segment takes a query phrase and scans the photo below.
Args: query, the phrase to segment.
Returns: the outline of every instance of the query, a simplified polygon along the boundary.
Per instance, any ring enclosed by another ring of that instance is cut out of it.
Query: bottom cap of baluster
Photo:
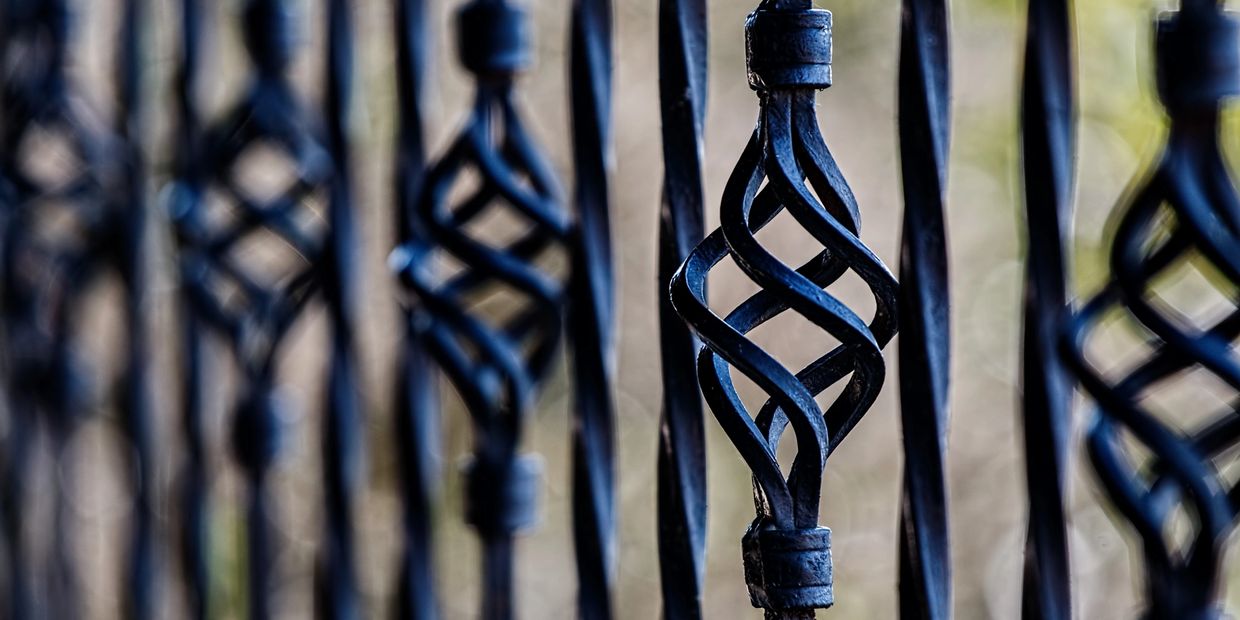
[[[752,606],[771,610],[824,609],[833,605],[833,590],[831,546],[831,531],[827,528],[792,530],[760,529],[759,523],[755,523],[745,535],[742,542],[746,578]]]
[[[472,459],[465,462],[463,468],[465,479],[465,517],[467,522],[484,535],[511,535],[533,529],[539,522],[538,503],[544,466],[542,458],[535,454],[523,454],[502,462],[494,462],[483,459]]]

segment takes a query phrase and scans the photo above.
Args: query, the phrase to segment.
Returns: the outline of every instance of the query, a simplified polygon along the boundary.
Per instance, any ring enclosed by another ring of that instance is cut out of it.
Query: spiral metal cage
[[[553,45],[533,29],[535,11],[512,0],[460,0],[446,35],[436,32],[435,2],[391,0],[393,134],[386,178],[383,252],[363,253],[357,242],[364,159],[355,129],[386,103],[355,107],[353,16],[364,4],[340,0],[242,0],[235,2],[116,0],[115,33],[87,39],[86,0],[0,0],[0,618],[77,618],[92,614],[85,559],[75,538],[76,441],[91,426],[112,425],[125,501],[115,609],[125,617],[444,617],[463,606],[438,546],[454,511],[443,490],[445,379],[467,412],[471,453],[461,466],[462,517],[478,537],[482,567],[476,616],[504,620],[543,603],[520,592],[517,536],[538,523],[540,498],[563,487],[569,500],[574,604],[551,614],[610,619],[623,607],[616,428],[626,414],[616,397],[618,314],[616,249],[634,241],[613,235],[614,6],[610,0],[572,0],[562,48],[569,116],[520,107],[524,72]],[[820,522],[826,462],[876,402],[888,376],[884,350],[900,331],[896,374],[903,457],[898,522],[890,523],[901,618],[952,618],[953,582],[947,484],[953,311],[948,278],[951,33],[947,0],[900,0],[896,137],[903,204],[899,282],[861,238],[861,207],[828,149],[817,111],[817,92],[832,85],[833,14],[806,0],[762,0],[743,25],[748,84],[758,97],[757,123],[719,197],[706,189],[707,1],[659,0],[657,31],[638,34],[657,44],[663,182],[657,234],[657,290],[662,412],[646,429],[657,454],[652,491],[663,618],[702,619],[715,584],[707,584],[707,425],[704,405],[750,471],[756,512],[735,556],[751,603],[769,618],[808,618],[853,594],[833,579],[833,562],[863,563]],[[1223,157],[1221,110],[1240,90],[1240,17],[1215,0],[1187,0],[1155,22],[1156,85],[1170,125],[1165,148],[1116,215],[1105,285],[1078,304],[1071,301],[1069,239],[1077,146],[1072,4],[1067,0],[1029,0],[1020,115],[1026,240],[1021,416],[1029,519],[1025,537],[1022,616],[1063,620],[1073,617],[1069,457],[1080,442],[1120,522],[1139,542],[1145,618],[1220,618],[1226,544],[1240,513],[1233,468],[1240,435],[1233,395],[1239,388],[1240,195]],[[375,316],[359,286],[371,271],[397,286],[394,393],[365,394],[362,329]],[[525,444],[540,399],[554,383],[563,347],[570,395],[564,485]],[[312,543],[281,532],[280,482],[286,446],[314,433]],[[450,39],[474,93],[460,129],[436,149],[427,100],[437,90],[435,39]],[[302,415],[285,392],[296,326],[313,315],[326,318],[317,406]],[[789,368],[754,332],[798,320],[830,341],[805,368]],[[367,544],[368,494],[383,483],[364,466],[392,454],[394,527],[379,534],[386,551]],[[706,289],[729,259],[758,291],[726,311],[713,306]],[[816,243],[811,259],[789,265],[767,227],[782,217]],[[563,128],[571,183],[563,194],[550,156],[532,139],[536,129]],[[102,95],[74,66],[74,46],[111,59],[112,95]],[[1160,397],[1205,380],[1224,392],[1218,408],[1161,405]],[[285,564],[303,555],[308,601],[296,601]],[[169,280],[175,305],[165,321],[150,299]],[[1089,400],[1079,443],[1072,408],[1077,388]],[[1109,346],[1117,336],[1139,341],[1127,366]],[[1187,299],[1174,291],[1191,270],[1206,286]],[[847,281],[860,282],[873,303],[846,304]],[[746,403],[738,374],[762,391],[760,404]],[[387,429],[368,410],[376,401],[393,412]],[[707,233],[708,205],[717,200],[719,228]],[[362,261],[387,253],[387,270]],[[242,54],[218,53],[235,38]]]
[[[3,535],[7,570],[2,592],[5,615],[16,618],[73,617],[83,611],[68,546],[67,499],[56,480],[38,472],[47,469],[46,453],[57,463],[78,425],[103,403],[110,382],[116,381],[118,419],[132,447],[131,481],[136,506],[126,568],[130,586],[124,594],[126,613],[137,618],[153,617],[158,576],[152,486],[148,481],[154,477],[146,290],[146,171],[143,153],[144,119],[140,89],[143,51],[139,45],[145,9],[139,0],[121,4],[121,41],[115,53],[116,104],[113,118],[105,120],[69,73],[65,57],[76,27],[69,5],[64,1],[24,2],[4,2],[0,20],[0,65],[6,67],[0,105],[3,150],[0,155],[0,275],[7,425],[3,451]],[[90,292],[110,276],[118,277],[123,289],[124,354],[119,378],[101,374],[98,360],[88,360],[81,323],[92,308]],[[39,558],[37,548],[51,546],[51,552]],[[50,484],[56,491],[49,494],[38,491]],[[38,522],[52,514],[52,526]]]
[[[759,123],[727,183],[720,209],[721,226],[695,247],[671,280],[670,295],[676,310],[705,344],[698,359],[698,379],[707,404],[753,473],[758,514],[742,542],[746,577],[752,603],[773,618],[813,617],[813,609],[832,606],[831,530],[817,525],[822,475],[828,454],[843,440],[873,403],[886,376],[881,350],[896,332],[896,281],[883,264],[859,239],[860,212],[855,199],[824,142],[815,113],[815,91],[831,84],[831,14],[806,2],[764,2],[746,21],[746,44],[750,86],[759,94]],[[748,332],[788,310],[794,310],[841,342],[799,372],[788,369],[745,337]],[[825,248],[796,270],[778,260],[754,235],[785,209]],[[710,308],[705,292],[709,270],[728,257],[762,289],[722,317]],[[824,289],[849,270],[856,272],[871,290],[877,307],[868,323]],[[756,416],[749,414],[730,377],[733,366],[758,384],[769,397]],[[799,448],[786,479],[774,455],[784,431],[791,424]],[[842,394],[823,411],[813,398],[850,374]]]
[[[1233,390],[1240,388],[1240,366],[1230,348],[1238,333],[1235,308],[1222,320],[1192,318],[1207,298],[1175,299],[1166,292],[1178,268],[1193,265],[1220,273],[1212,283],[1232,305],[1240,267],[1240,197],[1224,163],[1219,138],[1221,105],[1240,93],[1240,15],[1225,11],[1213,0],[1185,0],[1179,11],[1158,16],[1155,53],[1160,98],[1170,117],[1170,131],[1163,153],[1146,179],[1119,213],[1109,257],[1110,277],[1105,286],[1082,304],[1066,323],[1063,340],[1066,362],[1096,407],[1087,424],[1086,441],[1091,463],[1111,500],[1138,535],[1143,553],[1147,616],[1162,618],[1219,618],[1216,598],[1220,587],[1223,545],[1237,518],[1235,491],[1224,472],[1238,439],[1234,404],[1220,411],[1176,411],[1199,416],[1188,422],[1173,423],[1152,397],[1195,370],[1208,373]],[[1105,371],[1091,340],[1117,314],[1137,327],[1145,344],[1140,360],[1118,374]]]
[[[352,326],[356,320],[347,140],[345,134],[351,53],[347,3],[337,0],[326,2],[328,33],[325,106],[319,115],[297,93],[287,73],[298,53],[296,5],[285,0],[247,0],[241,26],[251,68],[243,95],[218,119],[204,118],[199,101],[203,76],[201,3],[185,0],[182,4],[181,52],[177,94],[180,114],[176,177],[169,192],[169,209],[178,243],[185,316],[184,439],[189,459],[184,479],[184,573],[189,576],[190,607],[196,617],[206,617],[209,593],[208,520],[211,463],[204,444],[209,373],[203,350],[207,333],[223,337],[242,376],[232,424],[232,450],[248,484],[246,520],[248,607],[251,618],[272,616],[271,583],[276,558],[268,484],[270,471],[279,457],[289,413],[278,387],[279,352],[290,329],[314,298],[322,298],[331,316],[330,356],[323,426],[325,540],[317,581],[317,605],[323,615],[335,618],[360,618],[353,554],[353,504],[361,477],[361,411],[358,404]],[[255,153],[278,159],[292,168],[293,178],[275,189],[259,187],[243,175]],[[245,245],[257,239],[279,246],[293,258],[271,273],[262,273],[245,254]]]

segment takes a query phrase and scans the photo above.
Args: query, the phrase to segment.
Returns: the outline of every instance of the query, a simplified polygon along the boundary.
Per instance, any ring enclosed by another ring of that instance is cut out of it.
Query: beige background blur
[[[1017,618],[1026,512],[1018,417],[1019,320],[1023,245],[1016,113],[1025,3],[1008,0],[954,0],[952,8],[953,133],[948,206],[953,298],[953,380],[949,465],[956,611],[960,618]],[[616,0],[613,209],[619,310],[617,383],[619,544],[615,599],[618,618],[657,618],[660,600],[655,535],[655,453],[660,401],[655,264],[661,181],[655,0]],[[394,241],[390,187],[395,107],[391,8],[383,0],[357,0],[356,11],[355,171],[365,300],[361,332],[370,445],[369,485],[358,520],[364,549],[360,562],[371,617],[385,616],[395,579],[399,513],[391,415],[393,359],[399,336],[396,297],[384,260]],[[1092,0],[1076,6],[1081,113],[1075,246],[1078,290],[1093,290],[1098,281],[1108,213],[1159,146],[1165,125],[1150,91],[1150,2]],[[862,205],[862,237],[894,271],[901,212],[895,121],[898,1],[835,0],[818,6],[835,12],[835,86],[818,96],[823,133]],[[886,618],[896,616],[896,528],[901,464],[893,345],[888,347],[891,373],[881,399],[827,464],[821,522],[833,529],[837,603],[825,618]],[[287,618],[310,613],[311,566],[319,534],[318,411],[322,388],[324,316],[317,307],[300,324],[283,366],[289,395],[302,406],[277,481],[280,524],[287,550],[280,558],[279,607]],[[547,388],[526,446],[546,457],[549,471],[542,529],[519,543],[518,592],[522,618],[571,618],[575,593],[569,514],[567,384],[561,368]],[[123,528],[131,506],[124,486],[122,445],[113,417],[102,416],[81,429],[61,479],[74,495],[83,577],[96,618],[117,615]],[[1132,618],[1139,607],[1132,570],[1139,559],[1076,452],[1071,501],[1073,566],[1079,618]],[[712,227],[721,187],[754,124],[757,103],[744,78],[742,24],[751,2],[710,2],[710,87],[705,170]],[[741,569],[738,539],[753,515],[748,471],[711,418],[709,428],[709,521],[706,611],[710,618],[758,618],[749,605]],[[477,608],[478,548],[461,521],[457,462],[469,447],[469,431],[459,401],[445,388],[443,502],[438,515],[439,582],[446,618],[473,618]],[[569,0],[537,1],[537,66],[523,82],[520,96],[527,121],[571,189],[566,80]],[[216,397],[216,480],[214,616],[241,617],[237,571],[244,564],[239,480],[227,462],[222,430],[233,385],[225,376]],[[460,3],[432,1],[435,59],[427,117],[433,157],[460,126],[471,95],[469,79],[456,64],[450,13]],[[170,71],[175,65],[176,1],[156,0],[157,35],[149,89],[161,104],[151,111],[157,183],[167,179]],[[220,35],[207,56],[212,109],[220,110],[237,94],[244,65],[233,24],[240,2],[229,0],[213,9]],[[180,460],[174,337],[160,338],[161,488],[171,490]],[[84,52],[110,45],[116,17],[106,3],[85,3],[76,72],[106,100],[108,56]],[[753,335],[788,365],[798,367],[832,344],[805,321],[786,317]],[[165,231],[159,235],[154,296],[163,335],[174,325],[171,245]],[[782,220],[760,236],[790,261],[816,250],[813,240]],[[312,96],[319,91],[322,27],[317,7],[306,20],[311,43],[297,76]],[[712,303],[725,310],[755,290],[733,267],[723,265],[711,283]],[[841,284],[842,298],[868,311],[873,306],[855,279]],[[168,612],[179,616],[179,598],[174,587]],[[175,513],[162,515],[174,541]],[[741,385],[751,403],[758,397],[751,384]]]

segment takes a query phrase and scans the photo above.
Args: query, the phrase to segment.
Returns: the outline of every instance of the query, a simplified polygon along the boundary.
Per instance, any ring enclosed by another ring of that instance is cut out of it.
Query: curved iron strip
[[[551,171],[527,134],[513,103],[513,81],[529,60],[528,36],[524,12],[503,0],[473,0],[457,14],[461,61],[476,77],[477,93],[466,128],[427,173],[410,220],[412,235],[392,257],[402,282],[416,297],[412,321],[435,364],[442,369],[464,401],[474,427],[474,455],[465,470],[466,518],[483,541],[483,619],[501,620],[513,617],[513,536],[535,523],[542,461],[518,451],[526,418],[548,373],[562,335],[564,283],[539,262],[548,254],[569,249],[570,231]],[[505,245],[480,240],[470,233],[469,224],[496,208],[507,208],[527,226],[523,234]],[[477,305],[481,297],[503,289],[516,297],[507,306],[516,310],[501,322],[492,319]],[[467,168],[475,169],[479,182],[473,192],[453,205],[448,199]],[[440,251],[451,255],[463,268],[446,279],[435,275],[431,258]]]
[[[896,332],[896,282],[881,261],[858,239],[859,213],[855,199],[826,148],[817,124],[814,91],[830,85],[830,14],[802,0],[775,2],[765,2],[747,19],[746,32],[750,85],[760,94],[759,124],[726,186],[721,207],[721,227],[696,246],[671,281],[671,298],[676,310],[705,343],[698,361],[699,380],[708,405],[754,474],[758,515],[742,542],[752,604],[766,609],[767,618],[806,618],[833,603],[829,530],[817,526],[821,480],[827,455],[843,440],[873,403],[886,375],[881,350]],[[839,340],[841,344],[795,374],[745,337],[748,332],[790,308]],[[753,236],[784,209],[826,249],[795,270],[780,262]],[[717,316],[706,303],[705,286],[709,269],[728,256],[762,289],[724,317]],[[852,269],[872,291],[877,309],[868,323],[824,289]],[[770,396],[756,417],[749,414],[731,381],[731,366],[745,374]],[[781,435],[790,423],[797,437],[798,451],[786,480],[774,456]],[[823,412],[813,398],[848,375],[852,375],[840,395]]]
[[[611,130],[612,7],[610,0],[574,0],[572,12],[570,65],[573,130],[576,220],[570,242],[572,261],[567,324],[571,336],[574,401],[573,448],[573,522],[579,587],[578,618],[603,620],[612,616],[611,592],[615,561],[614,416],[611,389],[614,376],[614,290],[608,188]]]
[[[703,134],[707,87],[707,8],[705,0],[661,0],[659,6],[659,54],[664,182],[659,230],[659,313],[663,390],[663,403],[660,426],[658,466],[658,539],[664,619],[669,620],[698,620],[703,617],[702,602],[705,575],[706,499],[706,458],[702,403],[694,367],[700,343],[675,312],[668,291],[674,273],[704,236],[704,194],[702,174]]]
[[[1233,445],[1235,432],[1226,430],[1236,417],[1234,409],[1223,410],[1200,430],[1187,436],[1161,420],[1141,402],[1151,387],[1191,367],[1205,370],[1236,390],[1240,390],[1240,362],[1230,350],[1238,329],[1235,313],[1204,329],[1188,327],[1181,309],[1158,297],[1155,278],[1194,257],[1215,267],[1230,284],[1240,283],[1240,198],[1224,163],[1218,137],[1222,100],[1240,95],[1240,15],[1224,11],[1217,2],[1184,0],[1180,12],[1166,14],[1158,19],[1156,52],[1159,93],[1172,120],[1167,145],[1156,168],[1119,216],[1110,258],[1111,281],[1066,322],[1063,352],[1069,365],[1098,408],[1087,430],[1087,443],[1094,468],[1108,494],[1142,540],[1146,572],[1146,613],[1149,617],[1216,618],[1221,613],[1217,603],[1223,545],[1239,514],[1231,497],[1234,492],[1211,459]],[[1144,363],[1113,381],[1096,368],[1087,349],[1088,339],[1108,312],[1123,311],[1148,334],[1151,353]],[[1188,539],[1168,541],[1167,532],[1178,510],[1193,518]],[[1147,462],[1136,461],[1119,433],[1126,432],[1153,455]]]
[[[899,373],[905,467],[900,530],[904,539],[900,547],[900,611],[902,618],[951,618],[952,585],[945,464],[947,444],[950,359],[950,299],[944,217],[944,202],[950,132],[949,39],[947,0],[904,0],[900,63],[899,114],[901,165],[905,204],[901,258]]]
[[[439,491],[440,456],[437,375],[420,330],[416,326],[417,314],[406,309],[401,311],[405,337],[399,355],[396,400],[397,446],[402,485],[404,546],[395,608],[397,617],[419,620],[433,620],[439,616],[434,577],[433,530],[433,513]],[[395,174],[396,225],[400,238],[398,247],[427,243],[412,217],[426,172],[426,158],[422,106],[430,45],[425,2],[421,0],[395,0],[397,53],[398,133]]]
[[[1030,506],[1025,558],[1022,617],[1049,620],[1071,620],[1072,610],[1066,508],[1072,384],[1055,348],[1059,327],[1068,311],[1067,233],[1070,226],[1075,152],[1075,107],[1072,58],[1071,2],[1067,0],[1030,0],[1028,14],[1021,120],[1027,234],[1028,238],[1025,283],[1022,399],[1026,468],[1026,490]]]

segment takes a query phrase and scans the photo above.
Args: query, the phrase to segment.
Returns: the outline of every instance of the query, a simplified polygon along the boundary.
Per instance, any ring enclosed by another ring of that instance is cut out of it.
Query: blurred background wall
[[[1023,242],[1017,123],[1024,3],[1011,0],[955,0],[952,5],[954,121],[948,207],[953,299],[953,380],[949,467],[957,616],[964,619],[1018,617],[1026,507],[1018,414],[1019,329]],[[661,181],[655,0],[616,0],[613,210],[618,286],[618,616],[636,619],[657,618],[660,600],[655,535],[655,453],[660,402],[655,263]],[[361,330],[368,421],[370,482],[360,517],[363,584],[373,618],[386,615],[395,578],[399,512],[392,434],[393,366],[398,337],[398,297],[384,263],[395,240],[391,186],[395,101],[391,7],[382,0],[355,1],[357,105],[354,114],[356,206],[361,221],[364,312]],[[1076,3],[1081,120],[1074,244],[1076,285],[1083,294],[1099,284],[1111,209],[1158,148],[1165,121],[1152,95],[1151,18],[1166,1],[1094,0]],[[834,0],[818,5],[835,13],[835,84],[818,98],[824,134],[862,206],[862,237],[894,270],[901,212],[895,116],[898,1]],[[836,605],[824,618],[885,618],[896,616],[896,528],[901,466],[893,343],[888,349],[891,372],[879,402],[828,463],[821,520],[834,535]],[[287,394],[300,406],[278,474],[276,502],[286,551],[280,559],[279,606],[286,618],[310,615],[312,564],[320,530],[319,404],[324,363],[326,317],[317,308],[297,327],[282,369]],[[123,439],[107,411],[80,430],[59,477],[75,499],[76,546],[88,562],[81,571],[94,617],[118,616],[124,522],[131,507],[124,482]],[[522,618],[571,618],[575,593],[569,513],[567,384],[562,367],[546,391],[527,438],[528,449],[544,454],[548,467],[542,528],[519,542],[518,591]],[[1073,562],[1078,614],[1083,618],[1129,618],[1138,610],[1129,533],[1118,529],[1077,449],[1071,498]],[[710,92],[705,163],[711,227],[722,186],[754,124],[758,102],[745,81],[742,24],[751,2],[710,2]],[[710,419],[707,614],[714,618],[759,617],[749,606],[739,554],[739,537],[753,516],[749,472]],[[540,0],[533,5],[537,26],[537,65],[522,83],[521,98],[528,122],[570,188],[567,58],[569,0]],[[469,431],[459,399],[445,388],[443,501],[438,511],[440,587],[447,618],[469,618],[477,614],[478,546],[460,520],[459,458],[469,449]],[[155,296],[159,328],[161,486],[169,496],[181,460],[176,428],[175,273],[166,219],[160,214]],[[427,103],[433,157],[459,127],[471,96],[469,78],[456,64],[451,14],[460,3],[432,0],[435,61]],[[222,349],[214,442],[218,458],[213,548],[218,575],[237,574],[244,563],[239,479],[224,455],[231,386]],[[152,194],[167,177],[171,71],[175,64],[177,2],[156,0],[150,92],[158,99],[150,145],[158,168]],[[211,107],[220,110],[237,95],[245,69],[235,25],[241,2],[229,0],[212,5],[215,38],[209,49]],[[74,69],[99,100],[109,96],[107,48],[116,32],[111,2],[82,2]],[[783,318],[753,335],[789,366],[800,366],[833,344],[798,318]],[[305,0],[307,48],[296,72],[307,93],[317,94],[322,54],[320,9]],[[788,261],[809,256],[818,246],[788,222],[778,221],[759,236]],[[756,289],[735,268],[723,264],[710,284],[715,307],[728,309]],[[221,618],[242,617],[240,580],[221,578],[214,586],[214,610]],[[873,308],[858,281],[839,284],[842,298],[866,311]],[[103,313],[95,347],[107,349],[109,316]],[[751,404],[759,398],[753,385],[738,381]],[[251,173],[277,177],[259,161]],[[165,523],[174,541],[172,500]],[[1240,592],[1228,589],[1228,600],[1240,605]]]

